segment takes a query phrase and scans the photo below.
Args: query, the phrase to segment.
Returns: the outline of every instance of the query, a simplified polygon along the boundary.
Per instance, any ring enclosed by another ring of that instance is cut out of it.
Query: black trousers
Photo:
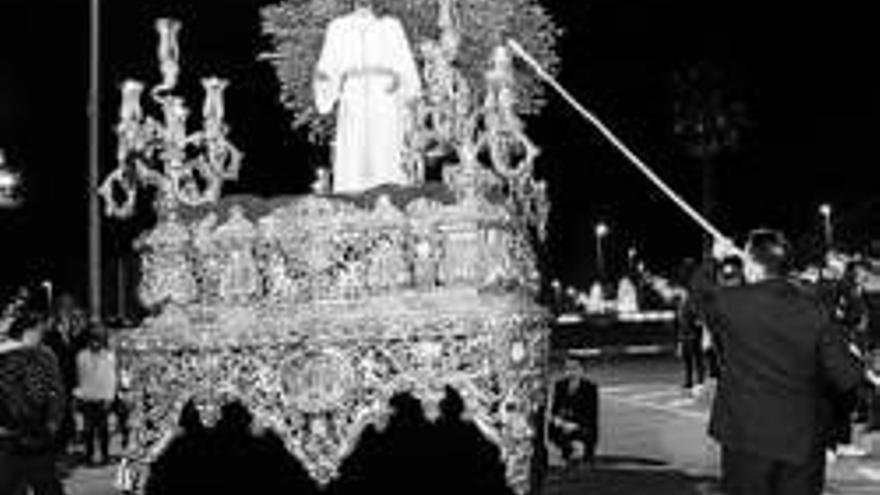
[[[7,495],[25,495],[30,487],[32,495],[63,495],[64,491],[56,469],[55,456],[53,452],[29,454],[20,454],[5,446],[0,444],[0,494]]]
[[[870,432],[875,432],[880,431],[880,388],[876,387],[868,387],[864,392],[864,407],[866,419],[866,430]],[[876,342],[872,342],[872,348],[870,352],[871,357],[870,360],[872,367],[876,372],[880,372],[880,345]]]
[[[86,457],[89,461],[93,460],[95,443],[97,442],[104,462],[109,461],[109,439],[108,416],[110,402],[106,401],[99,401],[83,400],[80,407],[84,417],[85,440]]]
[[[866,420],[867,418],[866,430],[872,432],[880,431],[880,389],[873,387],[868,391],[866,393]]]
[[[706,370],[703,353],[701,346],[701,342],[699,338],[686,338],[681,341],[682,357],[685,369],[685,375],[684,388],[690,388],[697,384],[701,384],[704,382]]]
[[[59,455],[64,455],[68,454],[68,449],[77,441],[74,402],[71,391],[69,389],[66,394],[65,407],[59,431],[56,437],[56,448]]]
[[[720,367],[718,352],[714,347],[707,349],[704,354],[707,366],[708,375],[709,377],[717,380],[720,376],[721,372]]]
[[[532,456],[530,470],[530,495],[541,495],[543,492],[543,487],[547,472],[547,459],[548,455],[545,442],[543,425],[546,406],[542,406],[532,417],[532,423],[535,429],[535,433],[532,438],[533,455]]]
[[[567,432],[560,428],[552,425],[549,429],[549,435],[550,439],[561,451],[563,458],[567,461],[571,460],[574,450],[573,442],[578,441],[582,442],[585,448],[584,453],[584,461],[590,462],[594,459],[597,441],[596,436],[589,431],[589,428],[582,427],[572,432]]]
[[[123,448],[127,448],[129,442],[130,432],[129,419],[130,407],[122,398],[118,397],[110,404],[110,412],[115,415],[116,419],[117,428],[121,435]]]
[[[832,403],[832,416],[831,447],[850,444],[853,439],[853,413],[857,407],[861,391],[857,389],[839,395]]]
[[[743,452],[723,447],[721,455],[722,473],[722,486],[724,495],[822,495],[825,482],[825,453],[823,449],[816,449],[810,459],[800,464],[766,458],[751,452]]]

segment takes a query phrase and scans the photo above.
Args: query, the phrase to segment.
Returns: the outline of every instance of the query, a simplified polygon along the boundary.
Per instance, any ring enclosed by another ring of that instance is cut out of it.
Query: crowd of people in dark
[[[19,494],[29,487],[37,494],[61,494],[63,490],[56,470],[57,440],[63,427],[66,404],[65,393],[57,359],[51,350],[39,344],[46,331],[46,323],[34,314],[20,315],[8,327],[7,334],[9,339],[1,344],[0,353],[0,396],[4,397],[0,405],[0,493]]]
[[[809,281],[791,275],[790,248],[783,236],[776,231],[756,231],[750,236],[745,255],[718,256],[716,261],[690,267],[688,289],[679,303],[677,326],[685,372],[683,387],[694,395],[701,384],[712,383],[712,411],[708,432],[721,446],[722,489],[728,495],[795,494],[822,494],[826,462],[836,455],[858,455],[853,424],[865,431],[880,431],[880,381],[871,361],[880,347],[880,304],[860,290],[857,265],[846,266],[840,278]],[[438,492],[510,493],[498,446],[487,440],[474,422],[466,420],[462,398],[449,387],[437,421],[428,421],[419,401],[406,393],[393,398],[387,423],[367,427],[330,485],[319,488],[276,431],[261,429],[246,407],[236,401],[226,404],[215,427],[203,426],[197,407],[188,402],[180,416],[179,430],[152,465],[145,487],[147,494],[206,493],[385,493]],[[111,462],[109,416],[115,416],[123,447],[128,441],[127,406],[121,398],[125,385],[103,325],[88,320],[67,295],[49,307],[30,304],[28,293],[21,293],[0,321],[0,494],[61,494],[64,462],[104,466]],[[593,463],[598,440],[598,391],[577,360],[568,358],[560,378],[548,384],[548,401],[536,417],[534,485],[539,486],[548,461],[548,446],[565,462]]]
[[[751,232],[744,251],[720,240],[705,260],[685,259],[673,290],[661,295],[657,283],[644,283],[642,289],[660,294],[662,301],[675,307],[676,353],[683,366],[682,386],[685,397],[675,403],[711,406],[708,434],[720,445],[722,480],[719,489],[727,495],[820,494],[825,486],[825,467],[842,456],[859,457],[871,455],[868,440],[880,427],[880,290],[867,291],[865,279],[878,271],[870,257],[845,257],[833,252],[814,270],[795,267],[793,250],[782,232],[761,229]],[[581,400],[578,416],[594,422],[595,407]],[[576,437],[563,440],[558,430],[550,430],[551,439],[562,444]],[[563,311],[572,311],[573,306],[557,305]]]
[[[52,302],[41,296],[40,291],[25,287],[16,294],[0,319],[0,450],[0,493],[19,495],[30,489],[35,495],[64,493],[61,481],[71,469],[80,466],[104,466],[112,463],[110,417],[114,417],[123,448],[128,443],[128,406],[122,398],[124,387],[108,337],[108,331],[101,322],[90,321],[77,306],[72,296],[65,294]]]
[[[238,401],[224,405],[219,422],[213,428],[203,425],[196,406],[189,402],[180,414],[179,429],[152,465],[144,487],[147,494],[206,493],[322,493],[335,494],[436,492],[440,493],[469,492],[511,494],[498,446],[487,439],[475,423],[467,419],[463,399],[449,387],[436,420],[429,422],[419,401],[406,393],[394,397],[390,404],[392,412],[384,425],[368,426],[341,466],[339,476],[327,486],[318,487],[297,458],[292,455],[277,432],[259,428],[250,412]],[[84,466],[105,466],[115,461],[109,446],[112,435],[108,418],[115,416],[122,448],[128,443],[128,407],[122,399],[127,379],[120,373],[104,326],[87,318],[66,295],[47,308],[32,291],[24,290],[7,306],[0,330],[0,456],[0,494],[56,495],[65,493],[63,481],[69,469]],[[567,400],[595,402],[595,388],[591,395],[575,381],[572,387],[560,385],[554,412],[572,425],[559,423],[559,439],[572,440],[575,454],[581,457],[595,448],[595,431],[586,434]]]
[[[446,493],[478,491],[487,494],[510,494],[498,446],[487,440],[474,423],[466,419],[462,398],[450,387],[440,406],[440,418],[429,422],[419,401],[406,393],[394,397],[390,403],[392,412],[383,427],[368,426],[342,465],[339,476],[326,487],[318,487],[299,461],[290,452],[277,432],[259,427],[246,407],[235,401],[223,406],[219,421],[212,428],[203,425],[197,408],[189,401],[181,412],[178,430],[152,465],[144,489],[150,495],[205,493],[326,493],[336,495],[368,493]],[[67,468],[82,465],[105,465],[110,462],[108,417],[116,412],[123,444],[128,443],[127,408],[119,397],[125,380],[116,375],[115,357],[108,345],[106,330],[99,324],[86,321],[67,296],[51,309],[32,304],[24,291],[6,310],[0,330],[0,476],[0,494],[60,495],[66,492],[62,481]]]
[[[407,394],[396,395],[391,401],[392,414],[382,429],[369,425],[362,434],[356,446],[341,466],[339,476],[327,486],[319,488],[298,461],[286,449],[282,440],[274,431],[256,428],[252,416],[241,403],[232,402],[223,406],[218,424],[211,428],[204,426],[194,405],[189,402],[182,411],[178,433],[152,466],[146,488],[147,495],[205,493],[325,493],[335,495],[372,493],[461,493],[510,494],[497,446],[484,438],[475,425],[462,417],[464,409],[461,397],[451,388],[441,404],[441,415],[434,423],[427,419],[418,400]]]

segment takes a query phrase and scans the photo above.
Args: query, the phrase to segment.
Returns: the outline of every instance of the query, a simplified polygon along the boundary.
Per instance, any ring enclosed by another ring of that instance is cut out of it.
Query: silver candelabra
[[[192,133],[187,132],[188,110],[182,98],[173,94],[180,71],[178,36],[181,25],[179,21],[163,18],[155,22],[159,37],[158,55],[162,81],[151,90],[152,101],[161,109],[161,121],[146,115],[141,104],[144,83],[134,80],[126,80],[121,87],[121,105],[116,132],[118,137],[117,166],[106,178],[99,191],[105,202],[106,215],[123,218],[131,216],[135,208],[138,192],[143,186],[157,188],[156,208],[161,215],[175,211],[182,205],[193,206],[215,202],[220,196],[223,182],[238,179],[243,155],[227,138],[228,128],[224,119],[224,91],[229,83],[225,80],[214,77],[201,79],[205,94],[202,110],[202,129]]]

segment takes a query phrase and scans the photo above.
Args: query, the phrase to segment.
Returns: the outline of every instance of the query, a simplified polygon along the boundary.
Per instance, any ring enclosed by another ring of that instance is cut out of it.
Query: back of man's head
[[[221,416],[217,426],[217,430],[231,434],[243,434],[248,433],[252,425],[253,419],[252,414],[244,404],[238,401],[234,401],[224,404],[221,408]]]
[[[178,421],[178,425],[187,433],[194,433],[203,429],[203,425],[198,408],[192,400],[186,402],[181,411]]]
[[[95,321],[89,323],[88,332],[86,335],[87,341],[90,347],[94,349],[99,348],[104,348],[108,347],[108,339],[109,337],[107,328],[100,322]]]
[[[788,242],[783,234],[779,231],[768,229],[758,229],[753,231],[749,234],[746,247],[746,251],[753,262],[757,264],[765,271],[766,275],[773,276],[781,275],[787,272],[790,256],[790,250]]]
[[[448,421],[459,421],[465,409],[465,403],[458,391],[451,387],[447,386],[445,392],[445,397],[439,402],[440,410],[443,418]]]

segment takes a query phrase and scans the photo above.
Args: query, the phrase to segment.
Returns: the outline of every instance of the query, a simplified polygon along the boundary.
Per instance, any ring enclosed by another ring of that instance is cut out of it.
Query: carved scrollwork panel
[[[486,313],[439,314],[429,309],[406,316],[387,315],[372,323],[362,317],[346,318],[330,307],[318,321],[302,315],[303,320],[278,320],[278,328],[303,325],[313,330],[302,338],[283,332],[272,338],[249,331],[239,331],[237,340],[200,340],[182,347],[172,338],[146,330],[155,340],[147,340],[145,334],[136,335],[120,348],[121,363],[133,377],[133,422],[139,433],[129,457],[138,462],[149,462],[165,443],[183,404],[192,397],[204,416],[214,419],[223,403],[239,399],[249,407],[261,425],[275,429],[316,480],[325,483],[331,480],[367,424],[382,426],[389,413],[389,401],[396,393],[409,392],[422,401],[429,416],[435,418],[447,385],[456,389],[465,401],[466,413],[501,450],[513,485],[527,482],[531,430],[526,425],[536,390],[534,368],[546,336],[541,318],[509,316],[506,309],[488,301],[474,304]],[[223,325],[236,325],[230,318],[220,318],[217,327],[201,329],[199,335],[226,335]],[[273,324],[252,318],[240,324],[273,332]]]

